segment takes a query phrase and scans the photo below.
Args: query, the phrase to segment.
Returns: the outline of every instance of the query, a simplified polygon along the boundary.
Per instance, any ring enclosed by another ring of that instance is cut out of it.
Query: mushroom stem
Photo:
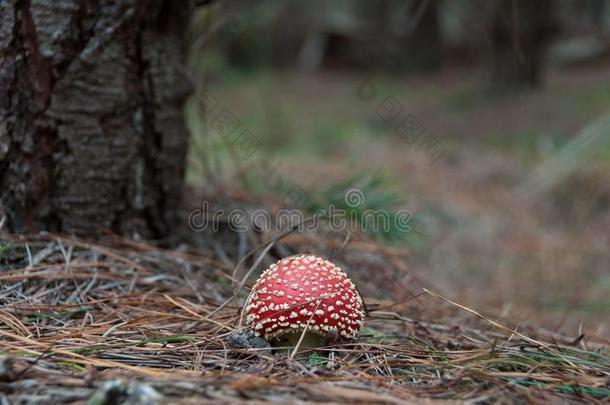
[[[295,332],[290,332],[286,333],[275,339],[271,342],[273,346],[278,347],[282,347],[287,346],[293,348],[298,349],[297,345],[301,347],[309,348],[313,348],[323,346],[325,343],[325,339],[318,334],[314,333],[310,331],[302,332],[304,331],[297,331]]]

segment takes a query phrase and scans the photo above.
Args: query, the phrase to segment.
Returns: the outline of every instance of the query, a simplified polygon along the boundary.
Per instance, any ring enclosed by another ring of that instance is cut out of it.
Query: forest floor
[[[542,328],[520,325],[509,319],[491,319],[427,289],[423,291],[419,280],[402,278],[404,255],[361,237],[337,251],[333,260],[348,272],[357,285],[373,284],[394,296],[401,293],[408,297],[403,302],[365,297],[369,314],[359,339],[312,349],[252,347],[236,338],[246,330],[237,322],[245,291],[240,292],[238,302],[230,302],[234,268],[209,251],[187,249],[167,250],[160,247],[112,237],[99,245],[53,235],[30,237],[6,235],[0,277],[0,404],[100,404],[305,403],[495,403],[547,401],[580,402],[607,401],[610,397],[610,361],[606,349],[610,340],[593,334],[566,336]],[[274,242],[294,251],[315,251],[342,244],[340,240],[293,234]],[[263,245],[275,241],[262,235]]]

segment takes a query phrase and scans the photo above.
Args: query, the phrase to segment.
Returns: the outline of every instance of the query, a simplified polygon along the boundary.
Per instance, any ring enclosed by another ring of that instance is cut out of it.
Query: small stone
[[[258,336],[251,330],[247,330],[240,332],[234,332],[228,335],[225,339],[229,347],[237,349],[247,349],[251,348],[256,349],[270,349],[271,345],[264,339]],[[258,353],[267,354],[271,352],[264,350],[257,350]]]

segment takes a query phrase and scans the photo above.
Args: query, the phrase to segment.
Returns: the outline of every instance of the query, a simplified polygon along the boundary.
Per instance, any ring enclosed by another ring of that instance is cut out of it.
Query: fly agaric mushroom
[[[262,336],[268,340],[285,339],[293,343],[304,331],[329,340],[340,339],[349,339],[357,337],[364,320],[365,314],[363,301],[355,286],[341,269],[328,261],[312,255],[298,255],[285,258],[270,267],[262,273],[252,290],[245,307],[246,321],[252,328],[257,336]]]

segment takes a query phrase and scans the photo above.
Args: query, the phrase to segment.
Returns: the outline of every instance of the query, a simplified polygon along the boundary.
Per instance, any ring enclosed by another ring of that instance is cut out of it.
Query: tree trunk
[[[167,235],[177,217],[177,210],[182,190],[187,137],[183,116],[183,104],[191,90],[182,68],[186,50],[185,30],[191,9],[189,1],[153,0],[0,0],[0,172],[1,208],[8,220],[9,228],[16,232],[33,232],[44,230],[90,235],[111,231],[136,237],[151,238]]]
[[[388,71],[399,74],[410,73],[429,73],[441,68],[442,45],[439,15],[439,0],[362,0],[356,3],[356,9],[363,20],[368,22],[365,42],[354,48],[355,53],[363,55],[366,62],[376,64],[373,68],[382,68]],[[366,52],[373,47],[373,52]]]
[[[552,4],[550,0],[513,0],[497,0],[493,16],[491,37],[492,43],[491,87],[494,92],[508,92],[537,87],[542,83],[543,74],[545,49],[553,29],[553,21],[551,16]]]
[[[442,45],[438,8],[439,4],[439,0],[433,0],[427,1],[415,1],[407,5],[406,10],[402,14],[406,15],[406,22],[404,17],[397,20],[399,21],[404,47],[400,53],[401,57],[400,70],[428,73],[436,71],[441,67]]]

